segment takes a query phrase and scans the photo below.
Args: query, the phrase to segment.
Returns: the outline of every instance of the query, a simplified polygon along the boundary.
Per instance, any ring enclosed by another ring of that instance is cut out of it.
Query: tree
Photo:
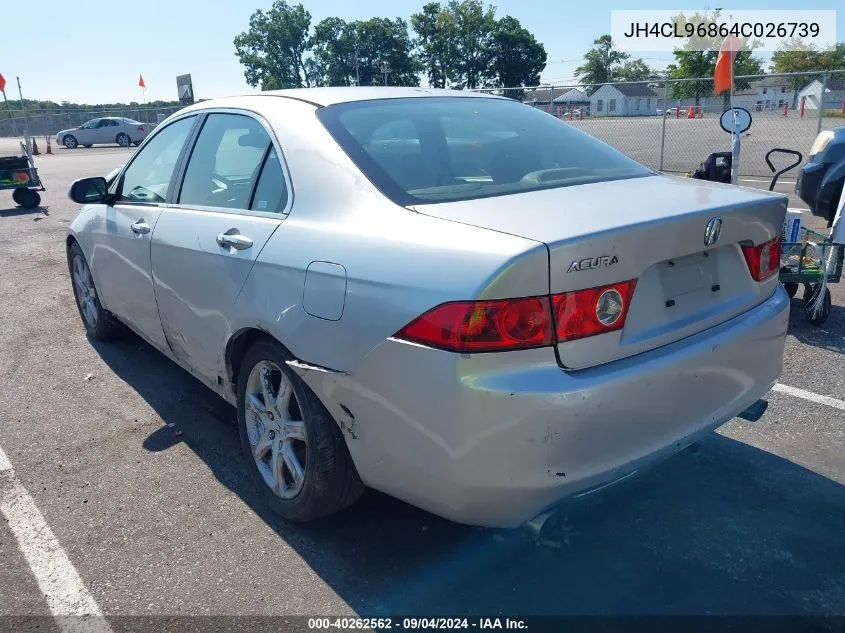
[[[584,56],[584,63],[575,69],[575,74],[582,84],[593,85],[591,92],[598,88],[598,85],[610,82],[615,78],[615,72],[620,64],[629,58],[629,54],[614,50],[611,35],[602,35],[594,41],[594,45]]]
[[[423,6],[421,12],[411,15],[410,21],[417,36],[415,44],[418,49],[418,58],[427,76],[429,85],[435,88],[445,88],[451,80],[457,56],[455,29],[455,22],[452,13],[445,9],[437,2],[431,2]]]
[[[694,98],[696,106],[700,105],[701,98],[713,95],[713,76],[720,46],[725,38],[719,37],[703,37],[695,35],[685,39],[684,44],[674,51],[675,63],[669,65],[667,69],[669,79],[697,79],[697,81],[689,81],[673,82],[671,96],[676,99]],[[734,59],[734,76],[757,75],[764,73],[761,62],[751,54],[759,43],[752,41],[745,41]],[[684,32],[686,25],[690,24],[693,32],[697,34],[699,25],[707,26],[721,15],[717,8],[711,15],[695,13],[688,18],[683,14],[673,17],[677,31]],[[746,79],[735,79],[735,89],[742,90],[750,87],[750,81]],[[726,91],[723,96],[723,105],[727,109],[731,95]]]
[[[311,15],[301,4],[290,6],[283,0],[275,0],[269,11],[265,12],[259,9],[250,16],[249,30],[238,35],[234,41],[237,56],[245,68],[244,72],[247,83],[252,86],[280,88],[302,87],[311,85],[305,62],[305,55],[308,49],[308,35],[310,27]]]
[[[510,16],[506,16],[496,22],[493,38],[493,66],[496,82],[500,87],[535,86],[539,84],[540,76],[546,65],[547,55],[545,49],[530,32],[523,28],[518,20]],[[520,99],[523,91],[509,91],[505,96]]]
[[[452,0],[447,7],[454,21],[455,55],[452,76],[457,87],[473,89],[486,86],[494,76],[492,67],[493,59],[493,36],[495,29],[495,8],[490,6],[485,10],[481,0]]]
[[[773,53],[772,58],[771,71],[779,73],[818,73],[819,71],[845,68],[845,44],[840,43],[829,49],[820,51],[812,45],[808,46],[799,39],[795,39],[781,45],[778,50]],[[798,92],[815,78],[804,75],[796,75],[785,78],[793,95],[792,108],[797,108]]]
[[[339,18],[333,17],[325,19],[318,24],[310,41],[314,56],[314,67],[320,83],[327,85],[353,85],[360,80],[360,85],[379,85],[384,82],[383,63],[387,66],[389,83],[393,85],[418,86],[420,65],[412,53],[412,43],[408,31],[407,23],[401,19],[373,18],[362,21],[346,22]]]
[[[627,81],[631,82],[646,81],[652,80],[658,77],[657,73],[651,68],[641,59],[638,58],[627,61],[616,68],[613,73],[615,81]]]

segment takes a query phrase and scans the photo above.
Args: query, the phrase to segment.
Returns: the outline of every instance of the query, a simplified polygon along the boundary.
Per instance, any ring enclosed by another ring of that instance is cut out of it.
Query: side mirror
[[[76,180],[71,186],[69,193],[69,198],[73,201],[79,204],[89,204],[107,202],[110,197],[107,190],[107,183],[105,178],[99,177],[93,177]]]

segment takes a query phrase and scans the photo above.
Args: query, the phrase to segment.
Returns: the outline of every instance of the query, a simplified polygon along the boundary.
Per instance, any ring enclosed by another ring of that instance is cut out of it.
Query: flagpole
[[[733,122],[732,135],[732,152],[731,175],[731,184],[738,185],[741,139],[741,135],[738,131],[738,122],[736,114],[734,110],[733,96],[734,82],[734,63],[739,51],[737,50],[735,55],[731,57],[729,50],[730,68],[730,81],[729,96]]]

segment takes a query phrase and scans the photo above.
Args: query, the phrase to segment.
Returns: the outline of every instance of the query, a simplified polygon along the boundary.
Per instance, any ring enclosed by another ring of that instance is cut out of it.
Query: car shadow
[[[39,206],[31,209],[27,209],[19,206],[8,208],[0,210],[0,217],[13,217],[27,215],[36,215],[35,221],[43,218],[38,216],[49,216],[49,206]]]
[[[146,451],[166,451],[180,442],[192,450],[223,485],[240,498],[344,600],[361,615],[432,614],[500,615],[587,614],[792,614],[845,613],[844,566],[845,486],[778,456],[716,433],[703,441],[698,456],[686,452],[597,497],[564,507],[562,524],[546,544],[538,544],[521,531],[484,529],[455,524],[371,490],[357,504],[338,516],[306,525],[289,524],[268,512],[248,475],[239,449],[233,409],[144,342],[132,337],[120,342],[94,344],[102,359],[156,411],[164,425],[143,440]]]
[[[845,307],[833,304],[828,318],[821,326],[815,326],[810,323],[803,311],[803,300],[796,296],[791,302],[788,333],[802,343],[837,353],[845,353]]]

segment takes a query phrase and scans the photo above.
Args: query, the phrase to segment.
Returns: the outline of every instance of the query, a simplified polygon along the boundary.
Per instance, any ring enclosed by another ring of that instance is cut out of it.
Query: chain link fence
[[[25,113],[19,109],[12,109],[10,118],[8,111],[0,112],[0,115],[6,114],[8,118],[0,119],[0,137],[24,137],[26,128],[33,137],[53,136],[61,131],[76,128],[93,119],[105,117],[125,117],[153,127],[175,112],[183,106],[145,107],[134,107],[97,109],[97,108],[45,110],[30,110]]]
[[[728,95],[714,95],[712,78],[678,80],[663,79],[641,82],[618,82],[596,85],[553,85],[534,88],[511,88],[483,90],[516,99],[550,113],[615,147],[635,159],[657,170],[686,173],[694,171],[711,152],[730,151],[731,138],[719,125],[720,114],[731,105]],[[741,140],[740,175],[769,177],[772,173],[765,161],[766,153],[773,148],[794,149],[806,156],[818,131],[845,125],[845,70],[830,72],[775,74],[736,77],[733,106],[746,108],[752,115],[752,126]],[[786,159],[775,155],[773,162],[778,169]]]

